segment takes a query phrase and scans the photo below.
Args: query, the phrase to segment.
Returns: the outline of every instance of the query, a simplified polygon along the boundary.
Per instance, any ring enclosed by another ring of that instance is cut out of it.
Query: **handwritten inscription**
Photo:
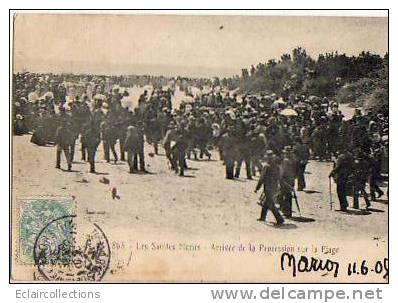
[[[292,270],[292,276],[295,277],[297,276],[297,272],[319,272],[317,271],[325,272],[325,271],[334,273],[333,274],[335,278],[338,275],[340,266],[338,262],[333,261],[329,259],[323,260],[312,257],[310,259],[305,256],[301,256],[297,261],[296,258],[293,254],[286,253],[281,254],[281,269],[284,270],[288,267]]]

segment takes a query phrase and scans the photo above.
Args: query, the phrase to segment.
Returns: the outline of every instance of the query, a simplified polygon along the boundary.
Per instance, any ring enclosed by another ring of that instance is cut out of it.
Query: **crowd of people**
[[[388,158],[388,107],[377,111],[364,113],[358,108],[353,116],[347,120],[339,109],[339,104],[326,97],[292,94],[284,98],[274,94],[242,95],[211,88],[205,93],[198,93],[173,107],[174,88],[159,88],[143,91],[135,108],[124,107],[122,100],[129,92],[103,77],[90,76],[68,79],[61,75],[49,75],[29,73],[14,74],[13,83],[13,130],[15,135],[32,134],[31,142],[38,145],[56,145],[56,168],[61,168],[61,159],[65,157],[67,170],[71,170],[75,157],[75,144],[81,142],[81,159],[89,162],[90,172],[95,173],[96,152],[102,141],[105,161],[127,161],[130,173],[146,172],[144,142],[153,146],[153,155],[158,154],[160,145],[164,148],[170,168],[182,177],[188,167],[187,159],[210,159],[216,155],[212,150],[218,150],[220,162],[225,166],[225,177],[232,180],[240,177],[244,162],[247,180],[259,175],[256,191],[264,187],[260,202],[262,210],[259,220],[265,221],[268,209],[274,214],[278,224],[282,224],[285,218],[292,217],[292,201],[295,196],[295,188],[302,192],[306,187],[305,172],[308,161],[336,161],[329,177],[335,179],[341,210],[346,212],[348,205],[347,196],[353,196],[353,208],[359,208],[359,198],[363,197],[368,209],[371,202],[384,194],[379,186]],[[116,150],[117,142],[121,149]]]

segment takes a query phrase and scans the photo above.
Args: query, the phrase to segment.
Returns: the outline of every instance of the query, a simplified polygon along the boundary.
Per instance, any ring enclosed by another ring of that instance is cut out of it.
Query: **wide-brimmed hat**
[[[292,152],[292,147],[288,145],[283,148],[283,153],[288,153]]]
[[[273,151],[271,150],[266,150],[265,155],[267,157],[274,157],[275,155]]]

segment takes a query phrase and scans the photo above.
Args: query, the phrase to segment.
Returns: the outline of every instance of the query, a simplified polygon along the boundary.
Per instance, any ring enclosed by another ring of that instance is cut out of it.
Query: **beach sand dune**
[[[40,147],[30,143],[30,136],[15,136],[13,140],[13,168],[12,173],[13,201],[19,197],[40,195],[75,196],[77,203],[78,215],[92,211],[105,212],[104,223],[110,228],[121,228],[139,233],[149,230],[159,230],[188,236],[193,235],[199,236],[204,235],[264,234],[277,237],[283,236],[287,230],[272,228],[255,220],[259,217],[260,208],[257,204],[260,193],[254,193],[258,176],[251,180],[244,179],[246,168],[242,167],[241,178],[233,181],[224,179],[225,170],[217,151],[212,151],[213,159],[199,161],[187,160],[189,168],[185,177],[178,177],[168,167],[168,163],[162,148],[160,155],[152,157],[147,156],[154,151],[152,146],[145,145],[146,167],[150,174],[129,174],[127,162],[107,163],[103,158],[102,144],[97,154],[96,174],[89,174],[89,164],[80,161],[80,143],[76,147],[76,155],[72,173],[55,169],[55,147]],[[335,211],[339,206],[333,181],[332,186],[333,210],[330,210],[328,175],[332,167],[332,163],[310,161],[306,172],[307,192],[297,192],[303,218],[286,221],[295,227],[288,231],[290,237],[307,235],[309,239],[320,237],[332,237],[350,239],[380,237],[386,237],[388,228],[388,206],[387,197],[383,196],[379,202],[374,202],[372,206],[376,211],[371,212],[357,211],[347,214]],[[119,199],[112,197],[113,187],[117,192]],[[295,218],[299,216],[295,204],[293,206]],[[274,221],[272,214],[268,214],[268,221]],[[365,202],[360,198],[361,207],[365,208]],[[109,180],[109,184],[101,181],[104,177]],[[62,167],[67,168],[64,161]]]

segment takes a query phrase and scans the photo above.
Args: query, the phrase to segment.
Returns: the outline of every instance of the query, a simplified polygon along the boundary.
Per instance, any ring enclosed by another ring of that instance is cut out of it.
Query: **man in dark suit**
[[[72,164],[70,152],[70,147],[73,141],[74,141],[73,137],[74,135],[71,130],[72,126],[69,116],[67,116],[63,107],[60,107],[61,112],[60,113],[59,121],[60,125],[58,127],[56,131],[55,137],[56,149],[56,168],[59,169],[61,168],[61,154],[63,151],[67,162],[68,171],[71,171],[72,167]]]
[[[280,191],[281,195],[280,196],[280,203],[281,209],[283,213],[286,218],[290,218],[292,215],[292,199],[293,197],[292,192],[294,189],[295,180],[297,173],[297,161],[294,155],[290,146],[286,146],[284,149],[284,153],[283,158],[281,164],[281,170]]]
[[[124,143],[124,147],[127,152],[127,161],[129,165],[129,173],[133,173],[138,170],[138,158],[139,156],[140,171],[145,172],[144,151],[144,140],[143,135],[142,124],[138,123],[137,126],[129,126],[127,129],[127,135]]]
[[[351,153],[343,150],[337,159],[334,167],[330,174],[328,178],[333,177],[337,186],[337,192],[340,204],[340,211],[346,211],[348,206],[347,197],[347,185],[349,176],[351,172],[352,168],[353,161]]]
[[[303,143],[300,137],[296,137],[296,143],[293,150],[295,157],[296,155],[297,161],[297,175],[298,191],[302,191],[306,187],[305,174],[306,167],[309,159],[310,153],[308,145]]]
[[[95,173],[95,156],[96,152],[101,140],[100,136],[100,132],[94,120],[95,119],[90,119],[87,123],[83,125],[82,130],[82,146],[84,145],[87,149],[88,155],[88,159],[90,166],[90,173]]]
[[[185,130],[181,128],[177,130],[175,143],[171,148],[171,157],[173,165],[174,168],[176,173],[179,173],[179,176],[184,176],[184,172],[186,165],[185,159],[186,151],[188,147],[188,144],[185,132]]]
[[[277,192],[280,178],[280,170],[275,157],[274,153],[269,149],[266,153],[265,163],[263,168],[262,173],[256,187],[255,192],[257,192],[263,185],[263,197],[261,202],[262,206],[262,209],[259,221],[265,221],[268,210],[272,212],[277,222],[277,226],[283,224],[284,220],[282,216],[279,211],[275,205],[275,196]]]

